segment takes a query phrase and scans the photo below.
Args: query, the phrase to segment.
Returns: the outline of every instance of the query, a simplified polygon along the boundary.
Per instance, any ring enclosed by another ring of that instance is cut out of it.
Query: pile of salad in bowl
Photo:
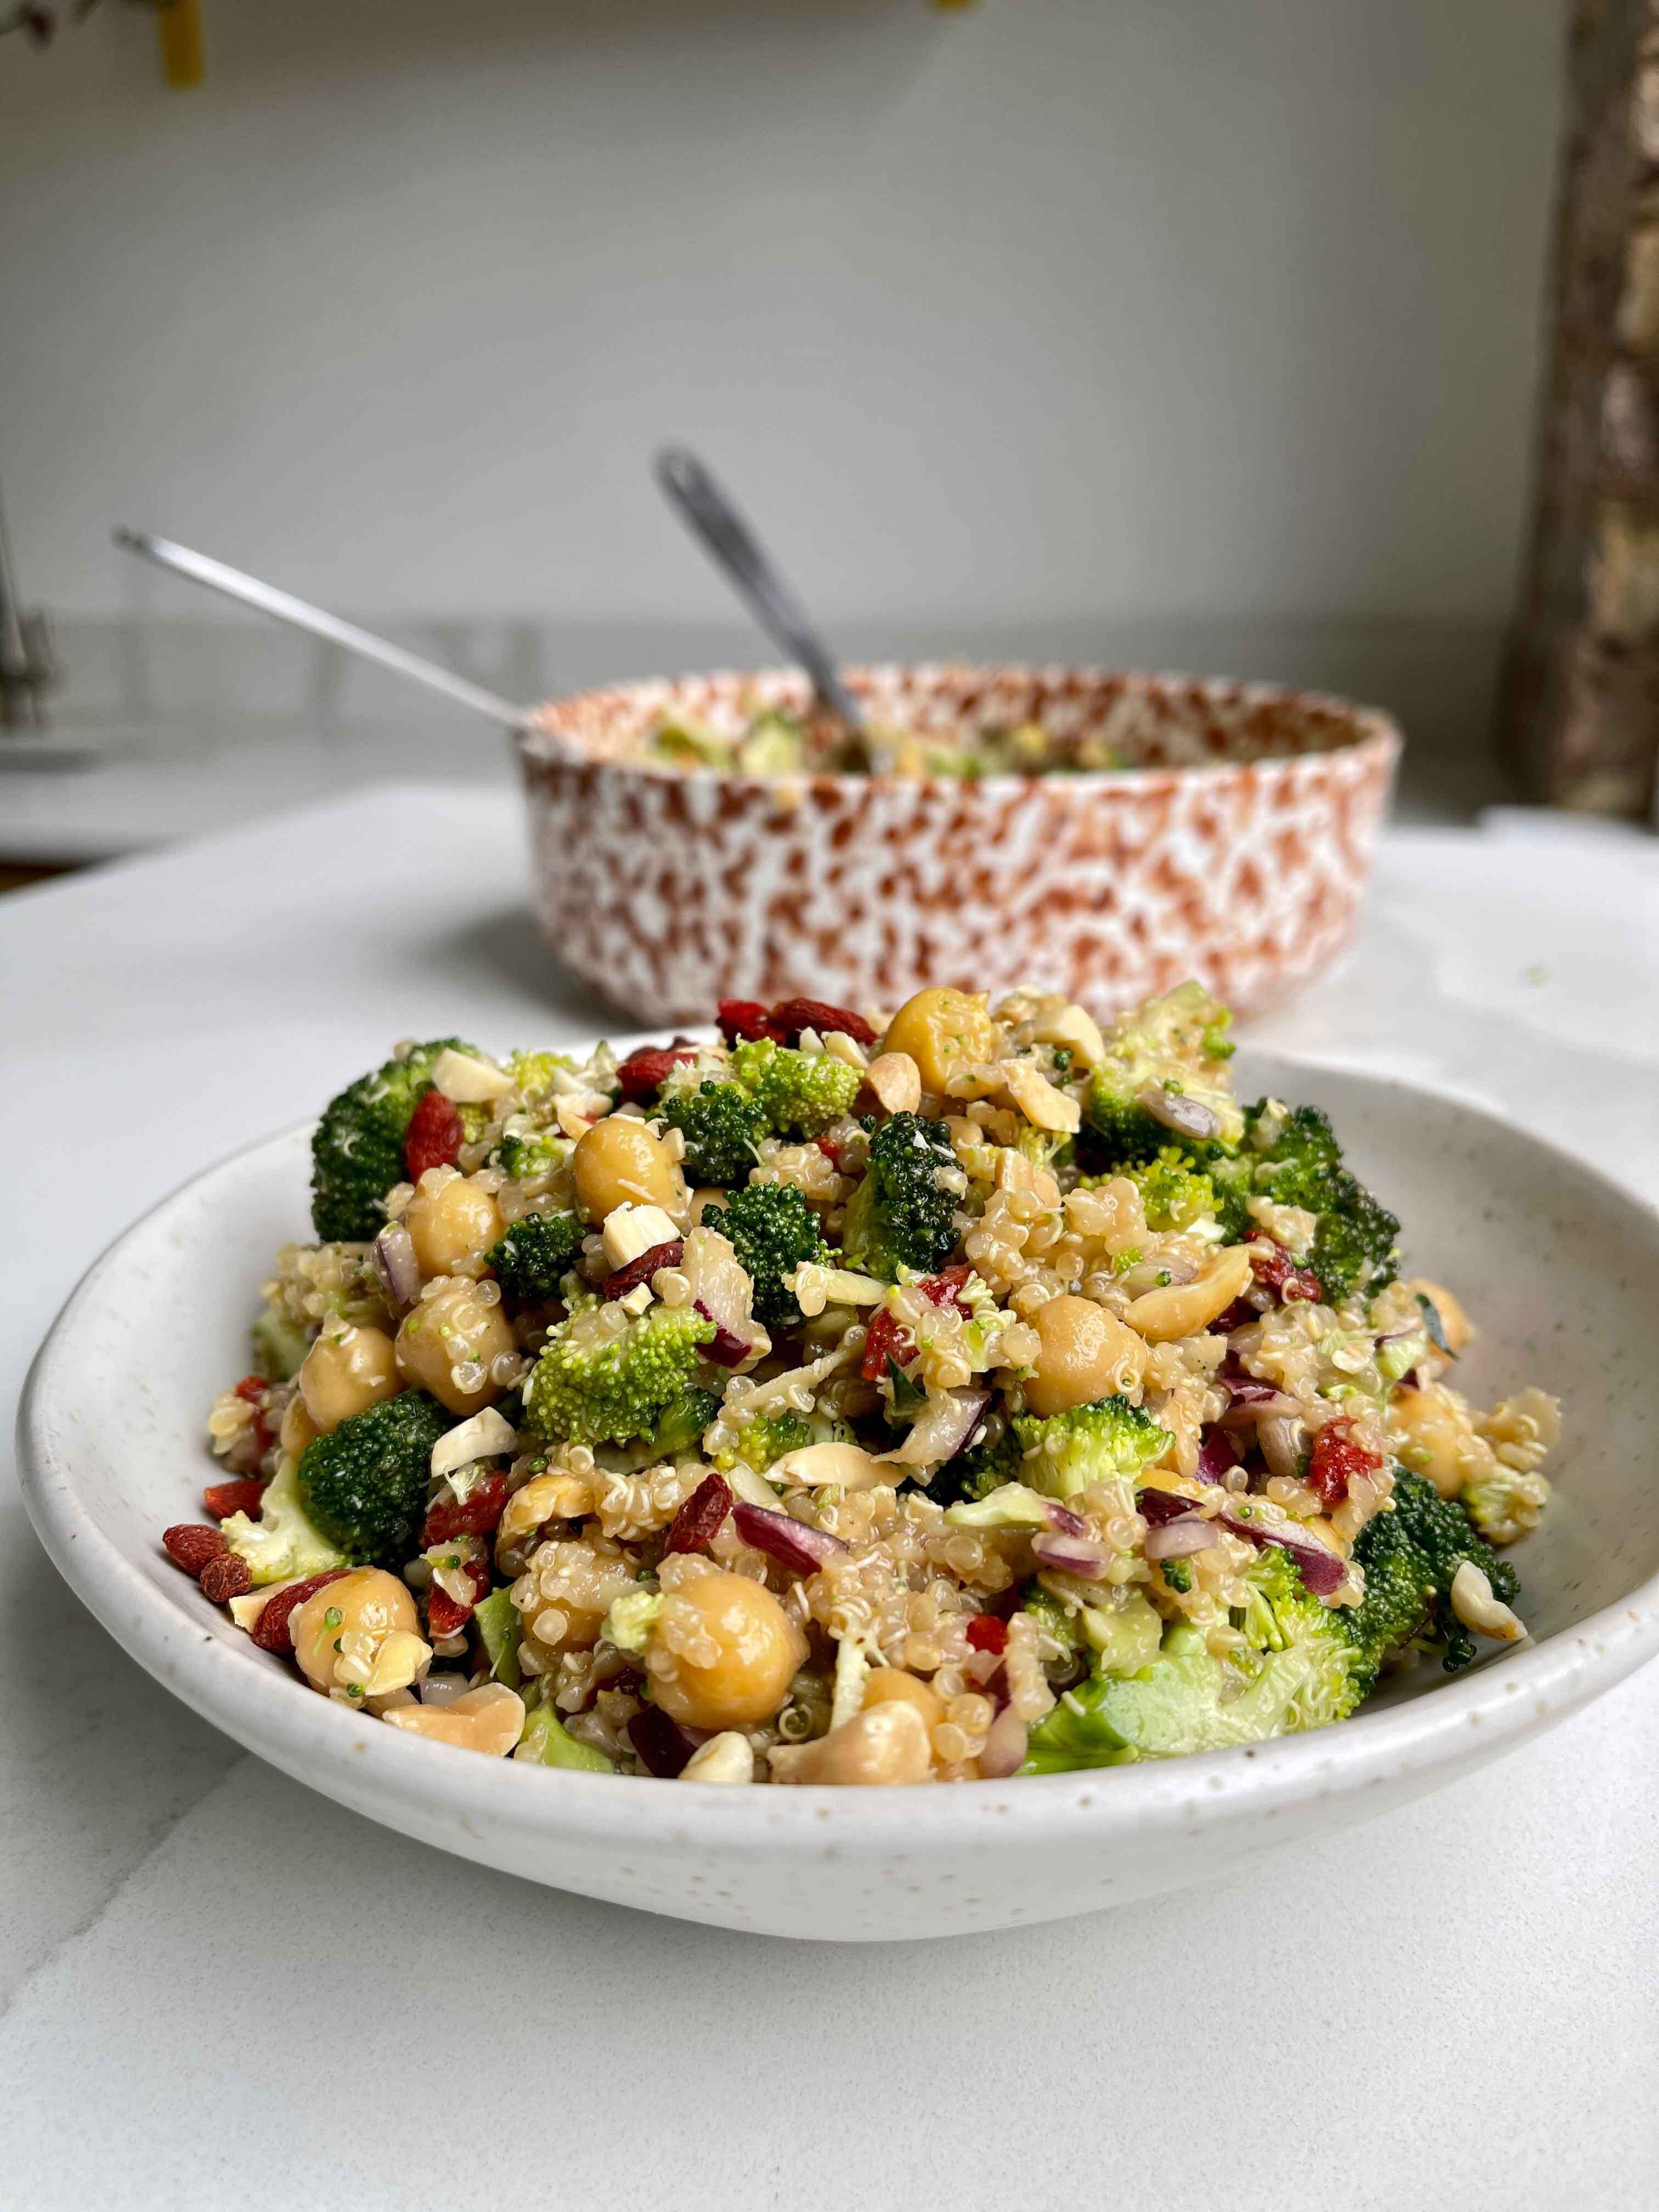
[[[459,1038],[406,1045],[327,1104],[313,1138],[313,1242],[282,1249],[253,1329],[255,1370],[221,1394],[207,1425],[223,1475],[205,1492],[210,1520],[168,1528],[165,1548],[258,1644],[339,1706],[441,1742],[552,1766],[726,1784],[901,1784],[1036,1775],[1213,1750],[1347,1719],[1401,1661],[1428,1652],[1450,1670],[1525,1634],[1504,1548],[1534,1527],[1550,1494],[1540,1465],[1559,1433],[1556,1401],[1532,1386],[1481,1411],[1451,1381],[1472,1325],[1450,1289],[1401,1273],[1398,1220],[1354,1176],[1316,1104],[1233,1097],[1227,1012],[1192,983],[1101,1027],[1057,994],[926,989],[888,1017],[808,1000],[722,1005],[720,1041],[490,1057]]]

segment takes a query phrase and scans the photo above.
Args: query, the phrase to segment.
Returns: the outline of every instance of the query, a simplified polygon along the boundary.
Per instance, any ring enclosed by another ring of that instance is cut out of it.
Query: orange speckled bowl
[[[665,712],[684,713],[735,736],[758,706],[805,707],[805,681],[794,672],[702,675],[588,691],[544,706],[520,742],[532,824],[539,923],[562,961],[644,1024],[709,1019],[720,998],[775,999],[797,991],[850,1006],[894,1006],[927,983],[986,990],[1030,982],[1063,991],[1103,1015],[1194,975],[1241,1012],[1257,1011],[1306,983],[1351,939],[1401,744],[1389,716],[1337,700],[1260,685],[1072,668],[876,667],[848,675],[874,720],[939,735],[1038,720],[1060,750],[1097,736],[1136,767],[1107,772],[908,779],[805,774],[765,778],[644,766],[633,749]]]

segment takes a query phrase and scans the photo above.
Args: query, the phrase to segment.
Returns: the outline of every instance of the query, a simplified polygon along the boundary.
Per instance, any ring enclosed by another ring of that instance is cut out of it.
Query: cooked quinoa
[[[1317,1107],[1232,1096],[1227,1014],[1191,983],[1102,1029],[1060,996],[925,991],[890,1017],[805,1001],[721,1006],[720,1042],[491,1058],[456,1039],[406,1045],[327,1106],[314,1141],[313,1215],[350,1235],[282,1249],[254,1329],[255,1370],[220,1395],[207,1425],[224,1477],[206,1492],[211,1521],[168,1528],[165,1547],[251,1635],[325,1695],[410,1732],[524,1762],[729,1784],[965,1782],[1212,1750],[1346,1718],[1403,1656],[1428,1651],[1449,1670],[1523,1632],[1505,1547],[1534,1528],[1550,1493],[1540,1464],[1559,1434],[1556,1401],[1531,1386],[1481,1412],[1450,1382],[1473,1328],[1453,1290],[1402,1273],[1396,1218],[1355,1178]]]

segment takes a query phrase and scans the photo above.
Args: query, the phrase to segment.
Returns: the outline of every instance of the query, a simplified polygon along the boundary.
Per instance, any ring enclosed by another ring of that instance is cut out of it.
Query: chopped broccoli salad
[[[410,1733],[532,1764],[724,1784],[899,1784],[1047,1774],[1224,1748],[1343,1720],[1408,1658],[1454,1670],[1524,1634],[1507,1547],[1535,1526],[1550,1493],[1540,1464],[1559,1433],[1556,1401],[1532,1387],[1483,1412],[1452,1382],[1472,1326],[1453,1290],[1403,1272],[1396,1217],[1355,1176],[1317,1105],[1233,1096],[1227,1012],[1191,983],[1102,1028],[1061,996],[927,990],[889,1016],[805,1000],[721,1006],[720,1042],[491,1057],[459,1038],[406,1045],[328,1103],[313,1139],[313,1242],[282,1249],[252,1331],[253,1368],[214,1405],[209,1518],[167,1529],[165,1549],[252,1638],[331,1701]]]
[[[728,733],[683,711],[661,717],[641,739],[641,757],[647,763],[672,769],[763,776],[824,773],[955,777],[970,781],[994,775],[1026,775],[1123,769],[1137,764],[1127,752],[1096,732],[1061,737],[1037,720],[993,721],[953,732],[908,730],[874,723],[850,732],[836,720],[765,705],[749,714],[740,728]]]

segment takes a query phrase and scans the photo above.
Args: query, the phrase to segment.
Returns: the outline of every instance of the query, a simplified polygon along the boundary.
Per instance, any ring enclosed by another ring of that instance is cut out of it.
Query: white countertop
[[[1075,2203],[1188,2212],[1389,2212],[1423,2199],[1478,2212],[1650,2212],[1659,2198],[1659,2045],[1652,2000],[1659,1935],[1659,1669],[1480,1776],[1321,1846],[1288,1850],[1238,1884],[1026,1931],[914,1947],[787,1947],[568,1899],[434,1853],[334,1808],[220,1739],[129,1662],[58,1582],[26,1523],[9,1461],[0,1471],[0,2205],[256,2212],[313,2202],[369,2212],[550,2204],[740,2212],[801,2198],[821,2212]],[[204,1162],[307,1112],[396,1036],[465,1024],[487,1041],[553,1042],[605,1026],[530,934],[520,819],[510,793],[390,788],[0,902],[0,1146],[12,1263],[0,1282],[0,1397],[10,1401],[52,1310],[110,1235]],[[1387,843],[1362,944],[1338,974],[1249,1034],[1265,1047],[1422,1078],[1497,1105],[1659,1194],[1659,848],[1638,838],[1512,817],[1481,832],[1408,832]]]

